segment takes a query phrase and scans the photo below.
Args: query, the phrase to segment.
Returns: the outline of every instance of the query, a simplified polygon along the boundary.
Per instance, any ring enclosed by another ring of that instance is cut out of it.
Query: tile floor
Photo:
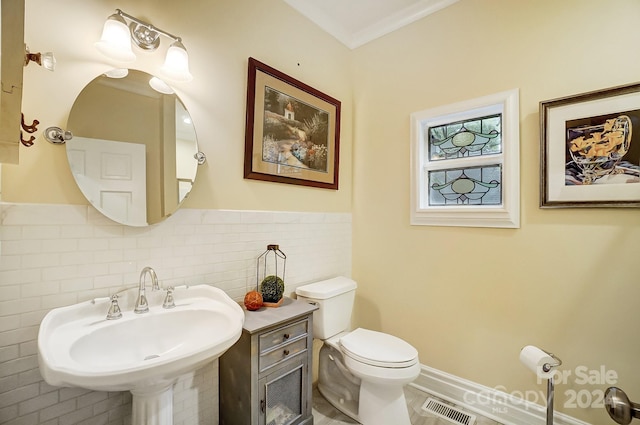
[[[451,425],[454,423],[426,412],[421,409],[427,398],[431,397],[437,400],[437,398],[411,386],[405,386],[405,395],[410,413],[411,425]],[[313,394],[313,409],[314,425],[334,425],[359,424],[333,407],[324,399],[314,385]],[[476,415],[475,425],[500,425],[498,422],[481,416]],[[452,404],[445,401],[444,404]],[[472,411],[468,413],[474,414]]]

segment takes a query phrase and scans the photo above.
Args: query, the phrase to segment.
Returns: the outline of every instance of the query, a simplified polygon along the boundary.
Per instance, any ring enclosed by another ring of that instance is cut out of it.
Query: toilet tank
[[[351,279],[344,277],[338,277],[330,279],[316,282],[296,288],[297,297],[302,300],[308,302],[316,303],[319,309],[313,312],[313,336],[318,339],[325,340],[341,332],[349,330],[350,326],[351,317],[355,296],[356,282]]]

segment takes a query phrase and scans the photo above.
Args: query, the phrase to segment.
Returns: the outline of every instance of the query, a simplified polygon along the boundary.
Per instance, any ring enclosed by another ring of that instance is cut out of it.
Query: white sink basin
[[[132,313],[138,288],[127,290],[118,298],[123,317],[116,320],[105,320],[110,304],[110,300],[89,301],[53,310],[46,315],[41,324],[38,339],[38,351],[41,374],[47,383],[56,386],[72,386],[101,391],[130,391],[134,394],[166,389],[172,385],[179,376],[192,371],[217,358],[239,339],[244,321],[244,313],[240,306],[220,289],[206,285],[176,288],[174,294],[176,307],[171,309],[161,308],[165,291],[152,292],[147,288],[146,292],[150,308],[149,312],[141,314]]]

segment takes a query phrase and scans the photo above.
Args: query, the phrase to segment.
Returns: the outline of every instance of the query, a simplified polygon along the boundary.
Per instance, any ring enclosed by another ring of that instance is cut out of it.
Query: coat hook
[[[31,135],[29,140],[25,140],[23,137],[23,134],[21,130],[20,135],[21,142],[24,146],[29,147],[30,147],[34,144],[33,142],[35,139],[35,137]]]
[[[22,112],[21,117],[21,125],[24,130],[29,133],[33,133],[37,130],[37,126],[40,122],[36,119],[32,121],[34,122],[30,125],[27,125],[24,120],[24,115]]]

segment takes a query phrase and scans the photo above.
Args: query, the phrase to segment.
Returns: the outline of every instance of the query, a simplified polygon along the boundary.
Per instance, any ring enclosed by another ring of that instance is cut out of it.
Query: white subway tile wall
[[[351,213],[323,213],[182,209],[160,224],[142,228],[122,226],[107,219],[91,207],[83,206],[0,203],[0,425],[54,425],[91,424],[128,425],[131,420],[131,396],[128,392],[106,393],[74,388],[51,387],[43,381],[38,370],[37,351],[37,335],[40,321],[50,309],[108,295],[138,284],[140,271],[146,266],[154,267],[162,286],[209,284],[220,288],[240,303],[245,293],[256,286],[256,259],[270,243],[276,243],[287,256],[286,271],[286,295],[292,295],[298,285],[338,275],[351,276]],[[177,381],[174,391],[174,425],[218,425],[218,377],[216,361]]]

